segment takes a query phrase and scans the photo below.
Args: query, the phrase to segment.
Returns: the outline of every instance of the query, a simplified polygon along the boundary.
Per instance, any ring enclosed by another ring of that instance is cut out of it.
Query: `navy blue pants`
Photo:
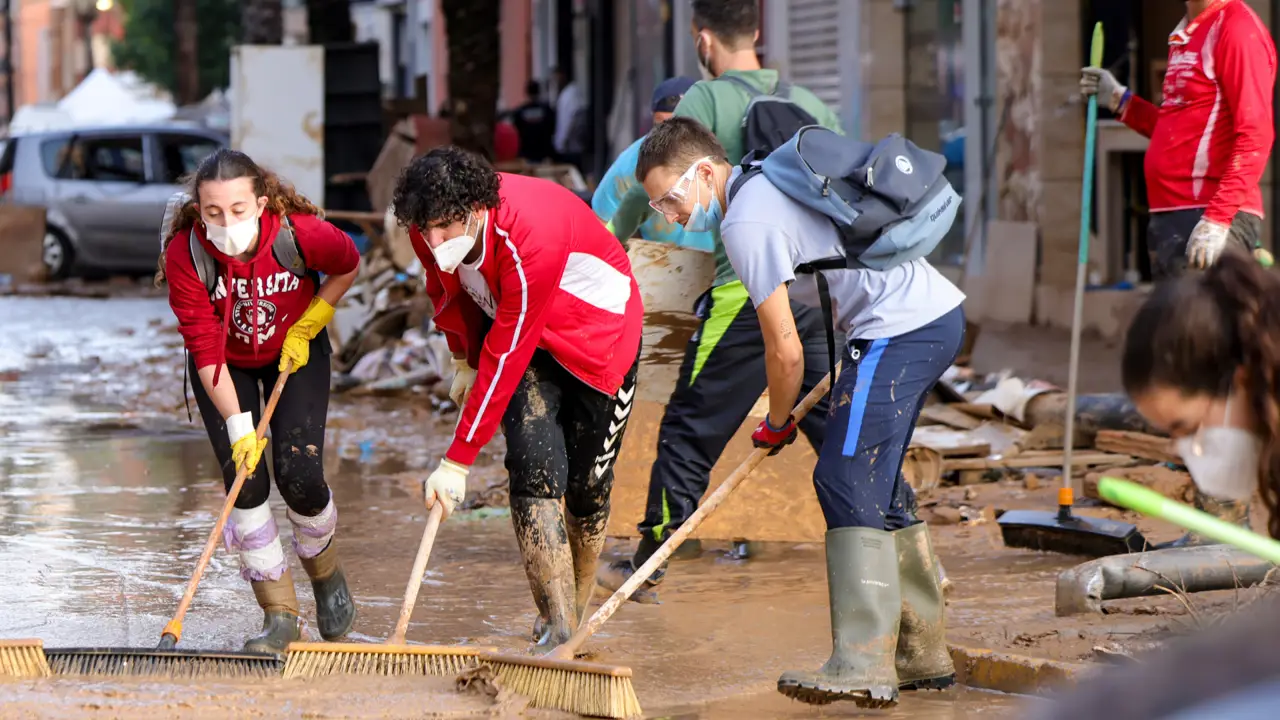
[[[851,341],[846,348],[842,371],[837,380],[828,417],[827,432],[814,473],[814,486],[829,528],[868,527],[893,531],[916,523],[906,507],[914,495],[901,476],[901,466],[916,422],[930,391],[955,358],[962,343],[964,331],[964,312],[958,307],[932,323],[903,335],[886,339]]]

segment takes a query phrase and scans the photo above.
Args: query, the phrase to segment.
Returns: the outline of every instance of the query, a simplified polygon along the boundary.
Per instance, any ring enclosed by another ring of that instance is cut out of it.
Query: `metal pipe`
[[[1175,592],[1189,593],[1250,587],[1261,583],[1276,566],[1249,553],[1226,545],[1175,548],[1107,557],[1083,563],[1059,573],[1056,590],[1056,614],[1060,616],[1102,612],[1102,601],[1116,599],[1149,596]]]

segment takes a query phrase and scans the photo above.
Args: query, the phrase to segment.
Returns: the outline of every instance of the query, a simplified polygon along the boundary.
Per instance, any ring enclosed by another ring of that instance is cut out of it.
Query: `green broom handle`
[[[1089,221],[1092,211],[1092,197],[1095,157],[1097,111],[1097,95],[1093,94],[1088,97],[1084,161],[1082,183],[1077,275],[1074,297],[1068,380],[1068,404],[1065,422],[1062,485],[1064,489],[1072,489],[1072,471],[1079,360],[1083,315],[1083,300],[1086,283],[1089,248]],[[1100,22],[1095,24],[1091,43],[1090,62],[1091,67],[1101,67],[1103,56],[1103,26]],[[1063,498],[1060,502],[1071,499],[1064,491]]]
[[[1280,542],[1218,518],[1171,499],[1139,484],[1111,477],[1102,477],[1098,484],[1098,492],[1101,497],[1111,503],[1160,519],[1234,547],[1273,563],[1280,564]]]

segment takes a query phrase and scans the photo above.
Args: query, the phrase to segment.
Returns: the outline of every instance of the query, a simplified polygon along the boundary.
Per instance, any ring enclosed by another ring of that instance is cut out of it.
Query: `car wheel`
[[[53,228],[48,228],[43,240],[42,259],[48,279],[66,279],[70,274],[74,252],[69,241],[61,231]]]

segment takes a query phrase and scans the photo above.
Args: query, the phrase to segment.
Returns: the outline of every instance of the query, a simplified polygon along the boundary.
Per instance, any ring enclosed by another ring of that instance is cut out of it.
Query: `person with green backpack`
[[[609,563],[596,576],[602,586],[615,591],[692,513],[709,486],[710,471],[766,386],[763,339],[746,290],[732,268],[716,229],[689,223],[683,226],[688,233],[712,232],[717,270],[713,285],[696,300],[694,312],[700,322],[687,346],[676,385],[661,421],[655,462],[652,467],[645,516],[638,526],[641,538],[633,558]],[[809,90],[783,82],[776,70],[762,68],[754,48],[759,32],[759,11],[755,0],[694,0],[691,30],[703,74],[716,79],[698,82],[686,91],[673,116],[690,118],[713,130],[733,164],[749,151],[768,151],[805,125],[821,125],[839,132],[840,118]],[[798,330],[810,354],[804,388],[812,388],[828,371],[822,317],[815,309],[795,306]],[[636,183],[622,199],[612,218],[615,236],[624,241],[632,237],[641,223],[654,214],[644,189]],[[799,426],[815,448],[822,446],[827,406],[825,399]],[[656,587],[666,574],[664,566],[631,599],[644,602],[656,599]]]

